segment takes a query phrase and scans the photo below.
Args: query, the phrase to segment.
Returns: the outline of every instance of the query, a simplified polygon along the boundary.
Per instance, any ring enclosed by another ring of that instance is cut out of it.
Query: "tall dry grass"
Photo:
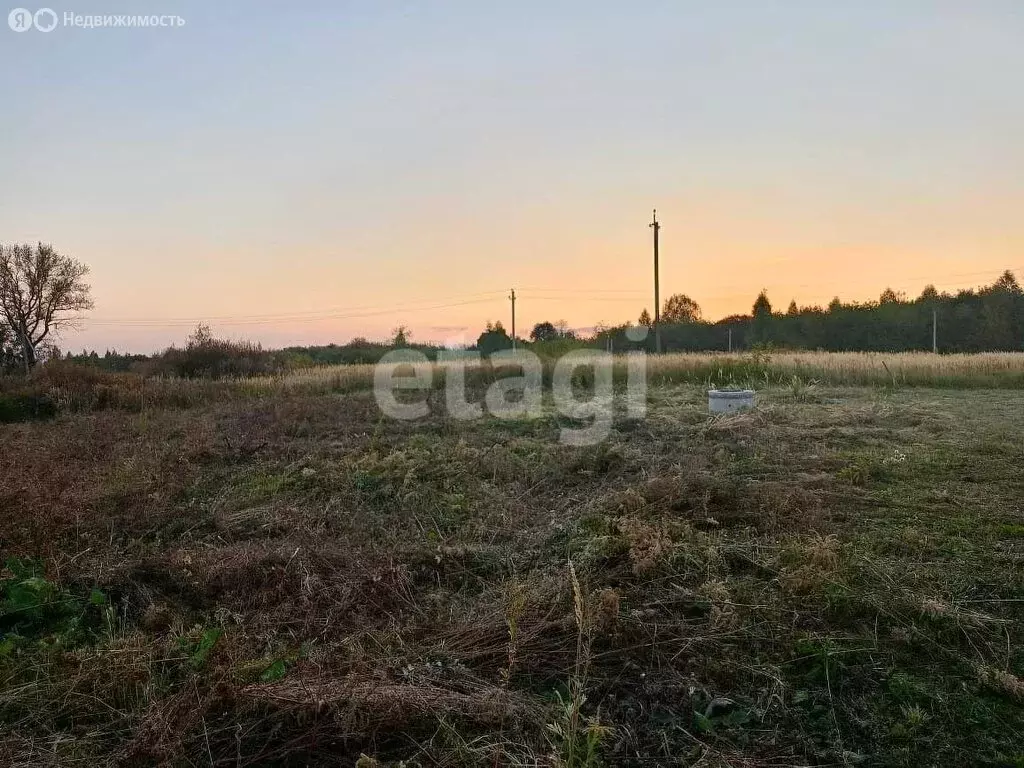
[[[785,352],[781,353],[679,353],[647,357],[647,382],[653,386],[688,384],[707,386],[737,385],[758,387],[787,386],[796,381],[835,386],[853,386],[1024,389],[1024,352],[944,355],[917,352],[888,354],[878,353]],[[160,407],[189,408],[205,403],[293,395],[318,395],[372,390],[375,365],[368,364],[313,367],[267,376],[212,380],[106,373],[78,366],[45,367],[31,378],[0,378],[0,398],[46,397],[58,411],[75,412],[111,409],[137,411]],[[467,387],[485,387],[499,375],[515,375],[515,369],[494,369],[486,362],[466,365]],[[452,362],[430,363],[433,388],[443,388]],[[615,356],[614,375],[617,385],[625,382],[627,373],[626,356]],[[544,382],[549,385],[557,359],[544,360]]]
[[[920,352],[888,353],[856,352],[785,352],[781,353],[724,354],[720,353],[681,353],[649,358],[648,377],[652,383],[768,384],[786,384],[794,378],[831,385],[906,386],[948,388],[1024,388],[1024,353],[1013,352],[943,355]]]

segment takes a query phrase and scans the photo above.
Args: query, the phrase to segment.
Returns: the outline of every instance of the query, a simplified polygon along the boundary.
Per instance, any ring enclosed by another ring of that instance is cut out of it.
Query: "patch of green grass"
[[[260,469],[250,473],[245,474],[237,479],[231,490],[231,498],[239,504],[246,505],[259,503],[274,499],[297,484],[297,475],[293,472]]]
[[[71,647],[87,641],[99,632],[105,620],[110,621],[113,609],[108,603],[107,597],[101,590],[93,589],[86,595],[72,593],[46,578],[41,563],[35,560],[8,558],[3,566],[7,575],[0,579],[0,656],[10,656],[19,649],[52,644]]]

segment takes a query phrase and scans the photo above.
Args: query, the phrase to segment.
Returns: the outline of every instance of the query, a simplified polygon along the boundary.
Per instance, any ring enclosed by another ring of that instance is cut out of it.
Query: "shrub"
[[[0,393],[0,423],[7,423],[48,419],[56,415],[58,409],[52,398],[47,393],[17,392],[15,393]]]
[[[62,411],[87,411],[107,408],[130,407],[134,409],[139,407],[142,380],[139,376],[126,373],[110,373],[94,367],[65,361],[52,360],[36,367],[28,377],[8,378],[0,383],[0,397],[5,396],[4,389],[9,388],[6,396],[16,395],[29,399],[31,406],[28,413],[31,418],[46,418]]]
[[[214,379],[226,377],[246,377],[282,373],[287,367],[286,356],[264,350],[258,343],[213,338],[208,326],[200,325],[188,340],[183,349],[171,347],[153,361],[147,373],[154,374],[171,375],[183,378],[201,378]]]

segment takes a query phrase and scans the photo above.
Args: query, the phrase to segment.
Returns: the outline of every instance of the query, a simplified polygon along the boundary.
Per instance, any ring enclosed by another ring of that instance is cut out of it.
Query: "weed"
[[[9,575],[0,580],[0,655],[10,655],[20,646],[35,643],[53,643],[68,647],[86,641],[104,626],[111,635],[114,630],[115,612],[102,591],[94,589],[86,596],[75,595],[44,577],[41,563],[31,559],[7,558],[4,569]]]
[[[560,759],[560,764],[566,768],[591,768],[600,765],[600,755],[603,741],[612,733],[612,729],[600,722],[599,714],[592,717],[585,717],[581,711],[587,700],[586,690],[591,658],[591,649],[593,626],[587,599],[577,575],[574,565],[570,559],[568,566],[577,632],[576,651],[573,674],[569,683],[569,692],[567,698],[557,691],[556,719],[547,726]]]
[[[513,586],[509,595],[506,611],[506,622],[508,630],[507,667],[501,671],[503,682],[507,686],[514,670],[518,651],[519,631],[519,621],[526,606],[526,596],[524,590],[517,586]]]
[[[179,647],[187,656],[193,668],[200,670],[206,666],[215,647],[223,635],[223,630],[219,628],[213,628],[203,629],[198,625],[186,635],[178,639]]]

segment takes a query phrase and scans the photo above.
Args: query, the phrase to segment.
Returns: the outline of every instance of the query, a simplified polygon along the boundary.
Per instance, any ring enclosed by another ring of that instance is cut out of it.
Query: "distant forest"
[[[691,318],[689,322],[662,324],[663,348],[669,351],[727,350],[731,329],[733,349],[748,349],[760,344],[783,349],[839,351],[931,351],[934,317],[938,352],[1024,351],[1024,292],[1013,273],[1007,270],[993,284],[977,290],[962,290],[954,294],[940,293],[930,285],[915,300],[886,288],[877,301],[862,303],[843,303],[837,297],[827,306],[799,307],[792,301],[783,312],[778,312],[764,292],[756,299],[750,315],[735,315],[713,323]],[[622,328],[612,330],[615,347],[630,345]],[[653,349],[650,336],[644,344]]]
[[[761,348],[838,351],[930,351],[933,343],[933,319],[938,352],[1024,351],[1024,292],[1013,272],[1005,271],[993,284],[979,289],[964,289],[954,294],[940,293],[930,285],[914,300],[886,288],[877,301],[844,303],[837,297],[827,307],[813,306],[798,307],[793,301],[780,313],[764,291],[756,298],[750,314],[730,316],[714,322],[703,320],[699,306],[684,294],[671,295],[663,307],[661,329],[663,351],[722,351]],[[359,338],[345,344],[293,347],[268,353],[250,344],[249,354],[274,356],[277,369],[315,365],[373,363],[395,348],[416,348],[432,358],[442,349],[435,345],[414,343],[407,327],[399,326],[388,341],[375,342]],[[517,340],[523,345],[553,352],[571,348],[593,348],[620,351],[655,348],[654,332],[636,342],[638,325],[652,325],[646,309],[637,322],[599,329],[588,335],[577,334],[562,323],[538,322],[527,337]],[[113,371],[137,370],[156,361],[174,358],[173,349],[153,357],[121,354],[114,351],[62,355],[64,359]],[[471,348],[487,354],[512,347],[512,338],[501,323],[488,323]],[[223,343],[206,337],[199,346]]]

